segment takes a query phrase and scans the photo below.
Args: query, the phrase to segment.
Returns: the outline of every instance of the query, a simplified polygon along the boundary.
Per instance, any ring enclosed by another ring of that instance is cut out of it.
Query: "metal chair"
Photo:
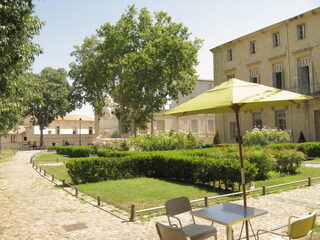
[[[282,234],[272,231],[268,230],[260,229],[257,231],[257,235],[258,239],[259,240],[259,234],[264,233],[269,233],[273,234],[290,239],[296,239],[301,238],[309,235],[309,239],[312,239],[313,229],[315,225],[315,221],[317,216],[316,212],[313,213],[307,216],[299,217],[293,216],[289,217],[287,234]],[[280,228],[274,230],[278,230],[284,227],[280,227]]]
[[[204,225],[196,224],[193,215],[192,216],[191,214],[193,223],[183,226],[181,220],[175,215],[177,215],[188,212],[190,213],[192,211],[189,199],[186,197],[178,197],[180,198],[176,198],[168,200],[165,204],[166,214],[168,218],[169,223],[171,227],[174,226],[181,229],[185,234],[187,236],[191,239],[194,240],[198,240],[205,239],[209,237],[214,236],[216,240],[217,238],[217,231],[215,227],[207,225]],[[171,222],[171,218],[173,218],[177,220],[179,224],[179,227],[178,225]]]
[[[187,240],[187,238],[185,234],[181,229],[174,227],[164,225],[158,222],[157,221],[156,226],[157,232],[160,238],[160,240]]]

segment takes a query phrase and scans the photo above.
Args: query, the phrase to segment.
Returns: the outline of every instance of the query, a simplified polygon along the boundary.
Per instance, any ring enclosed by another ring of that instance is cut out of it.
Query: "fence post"
[[[208,207],[208,197],[206,196],[204,197],[205,207]]]
[[[46,169],[44,169],[44,176],[46,176]]]
[[[308,186],[311,186],[311,179],[312,178],[308,177]]]
[[[262,186],[262,195],[266,195],[266,186]]]
[[[52,182],[53,182],[55,178],[53,174],[52,175]]]
[[[34,167],[35,166],[35,162],[33,161],[32,163],[32,167]]]
[[[136,207],[133,203],[131,206],[130,218],[129,221],[132,222],[134,222],[136,218]]]
[[[39,168],[39,172],[40,174],[42,170],[40,166]]]
[[[61,179],[62,183],[62,186],[65,186],[65,179]]]
[[[100,196],[97,196],[97,205],[100,206],[101,205],[101,201]]]
[[[79,188],[75,187],[75,197],[78,197],[78,189]]]

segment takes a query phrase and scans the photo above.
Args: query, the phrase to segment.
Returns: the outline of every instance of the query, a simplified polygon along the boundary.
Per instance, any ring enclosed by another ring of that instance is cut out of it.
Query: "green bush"
[[[214,144],[221,144],[221,140],[220,136],[218,132],[216,132],[214,136],[213,143]]]
[[[100,157],[124,157],[135,153],[133,150],[132,152],[126,151],[115,151],[108,149],[98,149],[96,152],[96,154]]]
[[[244,142],[244,145],[252,146],[253,145],[261,145],[263,146],[274,143],[283,143],[290,142],[291,138],[289,133],[290,132],[277,129],[270,129],[265,127],[261,129],[257,128],[252,129],[251,131],[247,131],[243,138]]]
[[[218,181],[223,183],[227,186],[232,186],[236,183],[240,184],[241,180],[239,168],[239,162],[233,159],[225,158],[218,159],[196,156],[188,156],[182,155],[177,152],[138,152],[122,157],[94,158],[85,158],[69,161],[66,166],[69,174],[74,183],[96,182],[111,179],[118,179],[144,176],[149,177],[153,177],[186,182],[191,183],[202,183],[204,184]],[[257,170],[254,164],[245,161],[246,175],[247,182],[253,181],[257,173]]]
[[[56,146],[52,148],[55,150],[56,150],[57,153],[62,155],[66,155],[72,158],[87,157],[91,156],[89,155],[93,153],[94,153],[94,148],[91,146]]]
[[[274,164],[272,156],[267,152],[263,150],[256,150],[247,155],[246,158],[250,163],[251,163],[255,164],[258,171],[257,175],[255,180],[264,180],[268,178],[268,174],[273,168]]]
[[[309,157],[320,157],[320,142],[306,142],[298,145],[298,150],[303,152],[304,153]]]
[[[144,135],[139,136],[130,139],[130,143],[135,149],[145,151],[156,151],[165,150],[186,149],[193,149],[201,147],[201,143],[198,138],[198,137],[190,133],[189,134],[181,133],[177,133],[171,130],[170,134],[161,133]]]
[[[297,173],[296,172],[297,168],[300,167],[302,161],[306,160],[306,159],[305,155],[301,152],[289,150],[283,150],[285,151],[274,152],[274,155],[276,159],[276,167],[275,165],[276,170],[282,173],[291,174]]]

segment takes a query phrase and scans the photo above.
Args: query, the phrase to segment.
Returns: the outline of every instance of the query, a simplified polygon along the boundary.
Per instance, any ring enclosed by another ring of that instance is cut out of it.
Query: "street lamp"
[[[80,123],[79,136],[79,145],[81,145],[81,125],[82,119],[81,118],[79,119]]]

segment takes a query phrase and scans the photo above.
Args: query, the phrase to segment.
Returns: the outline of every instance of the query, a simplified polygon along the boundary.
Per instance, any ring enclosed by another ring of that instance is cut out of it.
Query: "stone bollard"
[[[51,178],[52,176],[52,183],[55,179],[55,178],[53,174],[52,174]]]
[[[78,189],[79,188],[75,187],[75,197],[78,197]]]
[[[266,195],[266,186],[262,186],[262,195]]]
[[[311,186],[311,179],[312,178],[308,177],[308,186]]]
[[[205,207],[208,207],[208,197],[206,196],[204,197]]]
[[[101,206],[101,201],[100,196],[97,196],[97,206]]]

